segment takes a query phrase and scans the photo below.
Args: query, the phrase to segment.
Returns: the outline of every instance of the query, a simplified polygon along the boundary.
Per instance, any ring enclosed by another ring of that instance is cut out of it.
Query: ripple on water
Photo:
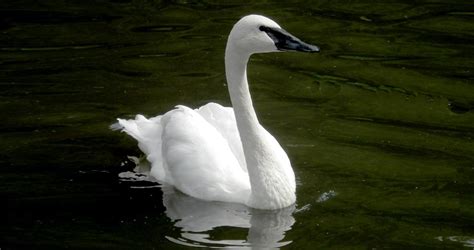
[[[183,31],[188,30],[192,28],[192,26],[186,25],[151,25],[147,26],[138,26],[131,29],[132,32],[172,32]]]
[[[0,48],[0,51],[26,51],[30,52],[39,51],[49,51],[70,50],[68,49],[77,50],[83,50],[88,49],[105,48],[107,44],[85,44],[83,45],[76,45],[66,46],[68,45],[62,46],[55,46],[35,47],[6,47]]]

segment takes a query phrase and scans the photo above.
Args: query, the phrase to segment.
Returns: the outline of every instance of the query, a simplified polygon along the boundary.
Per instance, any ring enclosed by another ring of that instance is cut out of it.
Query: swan
[[[250,96],[246,70],[250,56],[255,53],[286,51],[319,52],[319,47],[304,42],[287,32],[271,19],[260,15],[249,15],[240,19],[233,27],[228,37],[225,52],[225,67],[228,90],[233,108],[225,107],[215,103],[209,103],[197,109],[192,109],[182,105],[164,114],[148,119],[139,114],[133,119],[120,119],[110,128],[123,131],[138,141],[138,146],[151,164],[150,175],[160,182],[173,186],[184,194],[203,200],[239,203],[258,209],[280,209],[294,204],[296,200],[295,189],[295,176],[287,155],[275,138],[260,125]]]

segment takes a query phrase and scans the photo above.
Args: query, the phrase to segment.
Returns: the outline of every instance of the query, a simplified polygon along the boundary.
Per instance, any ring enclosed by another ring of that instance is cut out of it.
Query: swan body
[[[227,43],[225,55],[225,66],[229,92],[233,108],[224,107],[215,103],[209,103],[197,109],[179,106],[163,115],[148,119],[139,114],[132,120],[119,119],[113,128],[122,130],[137,140],[139,147],[145,154],[152,166],[150,174],[160,182],[172,185],[185,194],[204,200],[241,203],[259,209],[276,209],[289,206],[295,202],[295,176],[287,155],[275,138],[260,125],[253,107],[248,85],[246,69],[251,54],[291,50],[307,52],[317,52],[320,48],[305,43],[285,31],[275,22],[265,17],[257,15],[250,15],[242,18],[234,26],[230,33]]]

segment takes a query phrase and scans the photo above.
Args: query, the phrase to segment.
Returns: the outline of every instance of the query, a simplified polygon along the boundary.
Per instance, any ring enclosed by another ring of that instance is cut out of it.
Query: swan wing
[[[218,131],[227,142],[233,154],[237,159],[239,164],[244,171],[248,172],[240,136],[238,130],[234,113],[233,108],[228,107],[224,107],[216,103],[211,102],[203,106],[196,110],[202,117]]]
[[[173,181],[173,185],[182,192],[194,197],[206,200],[216,200],[221,201],[245,203],[250,195],[250,184],[248,174],[243,171],[225,139],[220,132],[200,115],[196,111],[183,106],[178,106],[177,108],[165,114],[161,119],[162,131],[162,151],[163,165],[165,170],[167,169]]]
[[[137,115],[134,120],[118,119],[118,124],[111,125],[113,129],[120,129],[128,134],[138,141],[138,146],[151,164],[150,174],[160,182],[172,185],[182,192],[189,195],[201,199],[245,203],[250,195],[250,184],[248,174],[244,171],[229,144],[227,139],[223,135],[223,127],[217,127],[212,124],[196,111],[184,106],[177,106],[177,108],[166,113],[166,114],[148,119],[141,115]],[[222,113],[228,119],[233,116],[232,109],[227,109],[219,105],[222,109],[213,109],[214,120],[207,118],[217,124],[219,119],[223,119]],[[202,112],[209,115],[209,110]]]

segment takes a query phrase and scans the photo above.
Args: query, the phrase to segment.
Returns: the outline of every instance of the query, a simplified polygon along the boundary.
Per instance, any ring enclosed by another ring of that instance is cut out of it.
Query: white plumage
[[[121,129],[138,141],[139,148],[144,152],[152,166],[150,174],[159,181],[172,185],[183,193],[204,200],[242,203],[255,208],[272,209],[287,207],[295,202],[295,177],[287,155],[273,136],[264,129],[259,123],[253,107],[247,81],[246,68],[250,54],[289,50],[316,52],[319,48],[305,43],[285,32],[274,21],[262,16],[250,15],[243,18],[234,25],[227,42],[225,58],[227,80],[233,108],[227,108],[215,103],[210,103],[194,110],[184,106],[179,106],[163,115],[148,119],[139,114],[132,120],[118,119],[118,123],[112,126],[116,129]]]

